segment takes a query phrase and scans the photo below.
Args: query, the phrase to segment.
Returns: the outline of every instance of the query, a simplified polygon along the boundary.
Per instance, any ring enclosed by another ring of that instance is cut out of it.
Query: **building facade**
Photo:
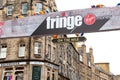
[[[120,75],[115,75],[113,79],[116,80],[120,80]]]
[[[23,17],[36,15],[52,12],[56,12],[57,10],[57,8],[54,0],[0,0],[0,18],[1,16],[0,21],[15,19],[18,18],[16,17],[21,18]]]
[[[81,47],[76,48],[74,44],[70,43],[60,43],[56,44],[52,42],[53,37],[51,36],[31,36],[29,37],[7,38],[1,38],[0,41],[0,80],[111,80],[111,75],[104,70],[95,66],[94,61],[93,52],[92,48],[90,48],[88,53],[86,52],[86,48],[85,44],[81,45]],[[13,20],[24,17],[31,16],[41,15],[46,14],[50,12],[56,12],[57,8],[54,0],[0,0],[2,1],[0,7],[0,20],[3,21],[9,20],[13,19]],[[61,35],[57,36],[63,38],[67,36],[65,36]]]

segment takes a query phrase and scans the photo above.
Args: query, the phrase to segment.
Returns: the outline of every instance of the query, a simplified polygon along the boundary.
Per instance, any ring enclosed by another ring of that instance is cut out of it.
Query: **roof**
[[[95,68],[100,71],[106,73],[101,67],[95,65]]]

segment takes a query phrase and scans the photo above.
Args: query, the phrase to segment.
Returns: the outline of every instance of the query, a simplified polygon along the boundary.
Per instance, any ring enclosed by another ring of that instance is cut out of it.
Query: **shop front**
[[[58,80],[58,68],[59,70],[58,65],[56,65],[46,62],[45,62],[32,61],[30,62],[31,68],[31,72],[32,72],[31,76],[32,74],[32,80]]]
[[[27,77],[24,77],[27,75],[25,75],[27,67],[26,64],[26,62],[11,62],[9,63],[0,63],[0,74],[1,78],[0,76],[1,79],[0,80],[25,80],[23,79]]]
[[[0,80],[58,80],[58,65],[55,65],[47,62],[33,61],[28,62],[30,63],[24,62],[14,62],[4,63],[0,63]]]

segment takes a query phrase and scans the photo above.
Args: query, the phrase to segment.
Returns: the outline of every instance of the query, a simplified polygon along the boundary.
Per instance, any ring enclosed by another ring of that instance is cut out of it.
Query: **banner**
[[[4,21],[6,22],[0,22],[0,38],[16,37],[29,36],[45,35],[60,34],[65,34],[82,33],[98,32],[102,31],[119,30],[120,28],[120,7],[106,7],[104,8],[94,8],[82,9],[66,11],[56,12],[51,13],[43,15],[41,15],[31,16],[14,20]]]
[[[61,38],[53,39],[52,42],[55,43],[64,43],[77,42],[82,42],[86,41],[86,38],[84,37],[72,37],[70,38]]]

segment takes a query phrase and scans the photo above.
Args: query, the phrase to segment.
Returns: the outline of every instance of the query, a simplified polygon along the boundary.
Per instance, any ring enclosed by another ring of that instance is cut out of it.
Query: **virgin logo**
[[[84,18],[84,23],[87,25],[91,25],[95,23],[96,19],[95,15],[91,14],[87,14]]]

